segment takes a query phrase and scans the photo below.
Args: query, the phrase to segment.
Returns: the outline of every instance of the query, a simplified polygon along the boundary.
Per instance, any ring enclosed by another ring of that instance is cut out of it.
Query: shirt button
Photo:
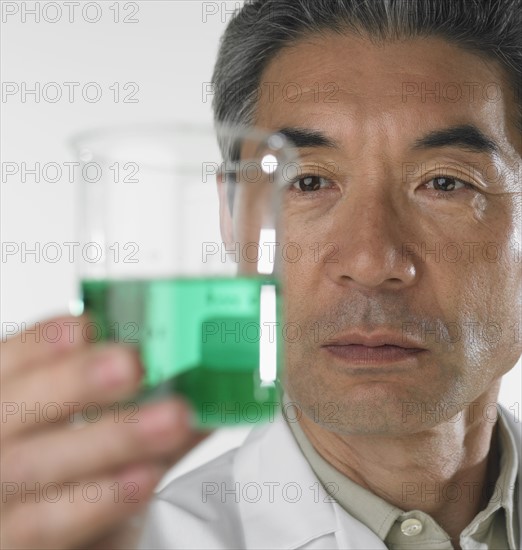
[[[404,520],[401,525],[401,529],[402,533],[406,536],[416,536],[422,532],[423,526],[420,520],[413,518]]]

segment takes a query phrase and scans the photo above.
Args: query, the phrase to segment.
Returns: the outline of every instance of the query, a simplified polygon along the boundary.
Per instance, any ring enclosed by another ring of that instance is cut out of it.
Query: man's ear
[[[222,170],[220,169],[217,174],[216,178],[219,201],[219,207],[220,227],[221,237],[224,243],[232,248],[234,240],[232,214],[230,208],[231,207],[227,190],[228,185]]]

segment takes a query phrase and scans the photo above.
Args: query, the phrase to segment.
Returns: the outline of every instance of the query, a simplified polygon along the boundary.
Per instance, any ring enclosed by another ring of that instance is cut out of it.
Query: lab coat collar
[[[241,497],[238,504],[245,535],[245,545],[246,549],[263,548],[269,550],[308,548],[325,548],[325,540],[319,542],[321,538],[330,535],[332,541],[337,540],[337,548],[386,550],[386,546],[372,531],[347,513],[325,491],[301,451],[282,415],[278,415],[273,422],[258,430],[253,430],[235,455],[233,469],[238,492]]]

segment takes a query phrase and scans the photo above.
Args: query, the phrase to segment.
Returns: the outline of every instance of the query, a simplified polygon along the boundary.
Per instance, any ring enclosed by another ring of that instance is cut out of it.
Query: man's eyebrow
[[[413,149],[424,149],[444,147],[456,147],[465,149],[480,153],[500,153],[500,147],[495,141],[484,134],[480,129],[475,126],[470,124],[466,124],[433,131],[421,138],[415,141]]]
[[[278,130],[277,132],[283,135],[294,145],[299,148],[312,147],[319,147],[338,148],[337,144],[323,133],[321,131],[296,127],[286,127]]]
[[[458,147],[480,153],[500,153],[500,147],[495,141],[487,136],[478,128],[475,125],[467,124],[432,131],[415,141],[413,149],[425,149],[445,147]],[[336,142],[328,137],[321,131],[297,127],[286,127],[278,130],[278,133],[282,134],[298,148],[313,147],[319,147],[338,148]]]

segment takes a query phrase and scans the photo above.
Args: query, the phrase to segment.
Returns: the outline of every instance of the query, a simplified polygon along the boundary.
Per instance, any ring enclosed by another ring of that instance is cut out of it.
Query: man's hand
[[[88,320],[85,316],[57,319],[36,325],[36,334],[22,332],[1,344],[1,495],[1,548],[52,549],[99,547],[101,541],[109,535],[114,542],[117,529],[125,530],[125,522],[140,511],[151,497],[154,488],[170,466],[209,434],[196,432],[189,427],[189,408],[180,398],[149,405],[125,404],[120,401],[133,395],[138,390],[142,372],[137,351],[118,344],[90,344],[84,335]],[[52,334],[62,334],[59,339],[42,337],[51,323]]]

